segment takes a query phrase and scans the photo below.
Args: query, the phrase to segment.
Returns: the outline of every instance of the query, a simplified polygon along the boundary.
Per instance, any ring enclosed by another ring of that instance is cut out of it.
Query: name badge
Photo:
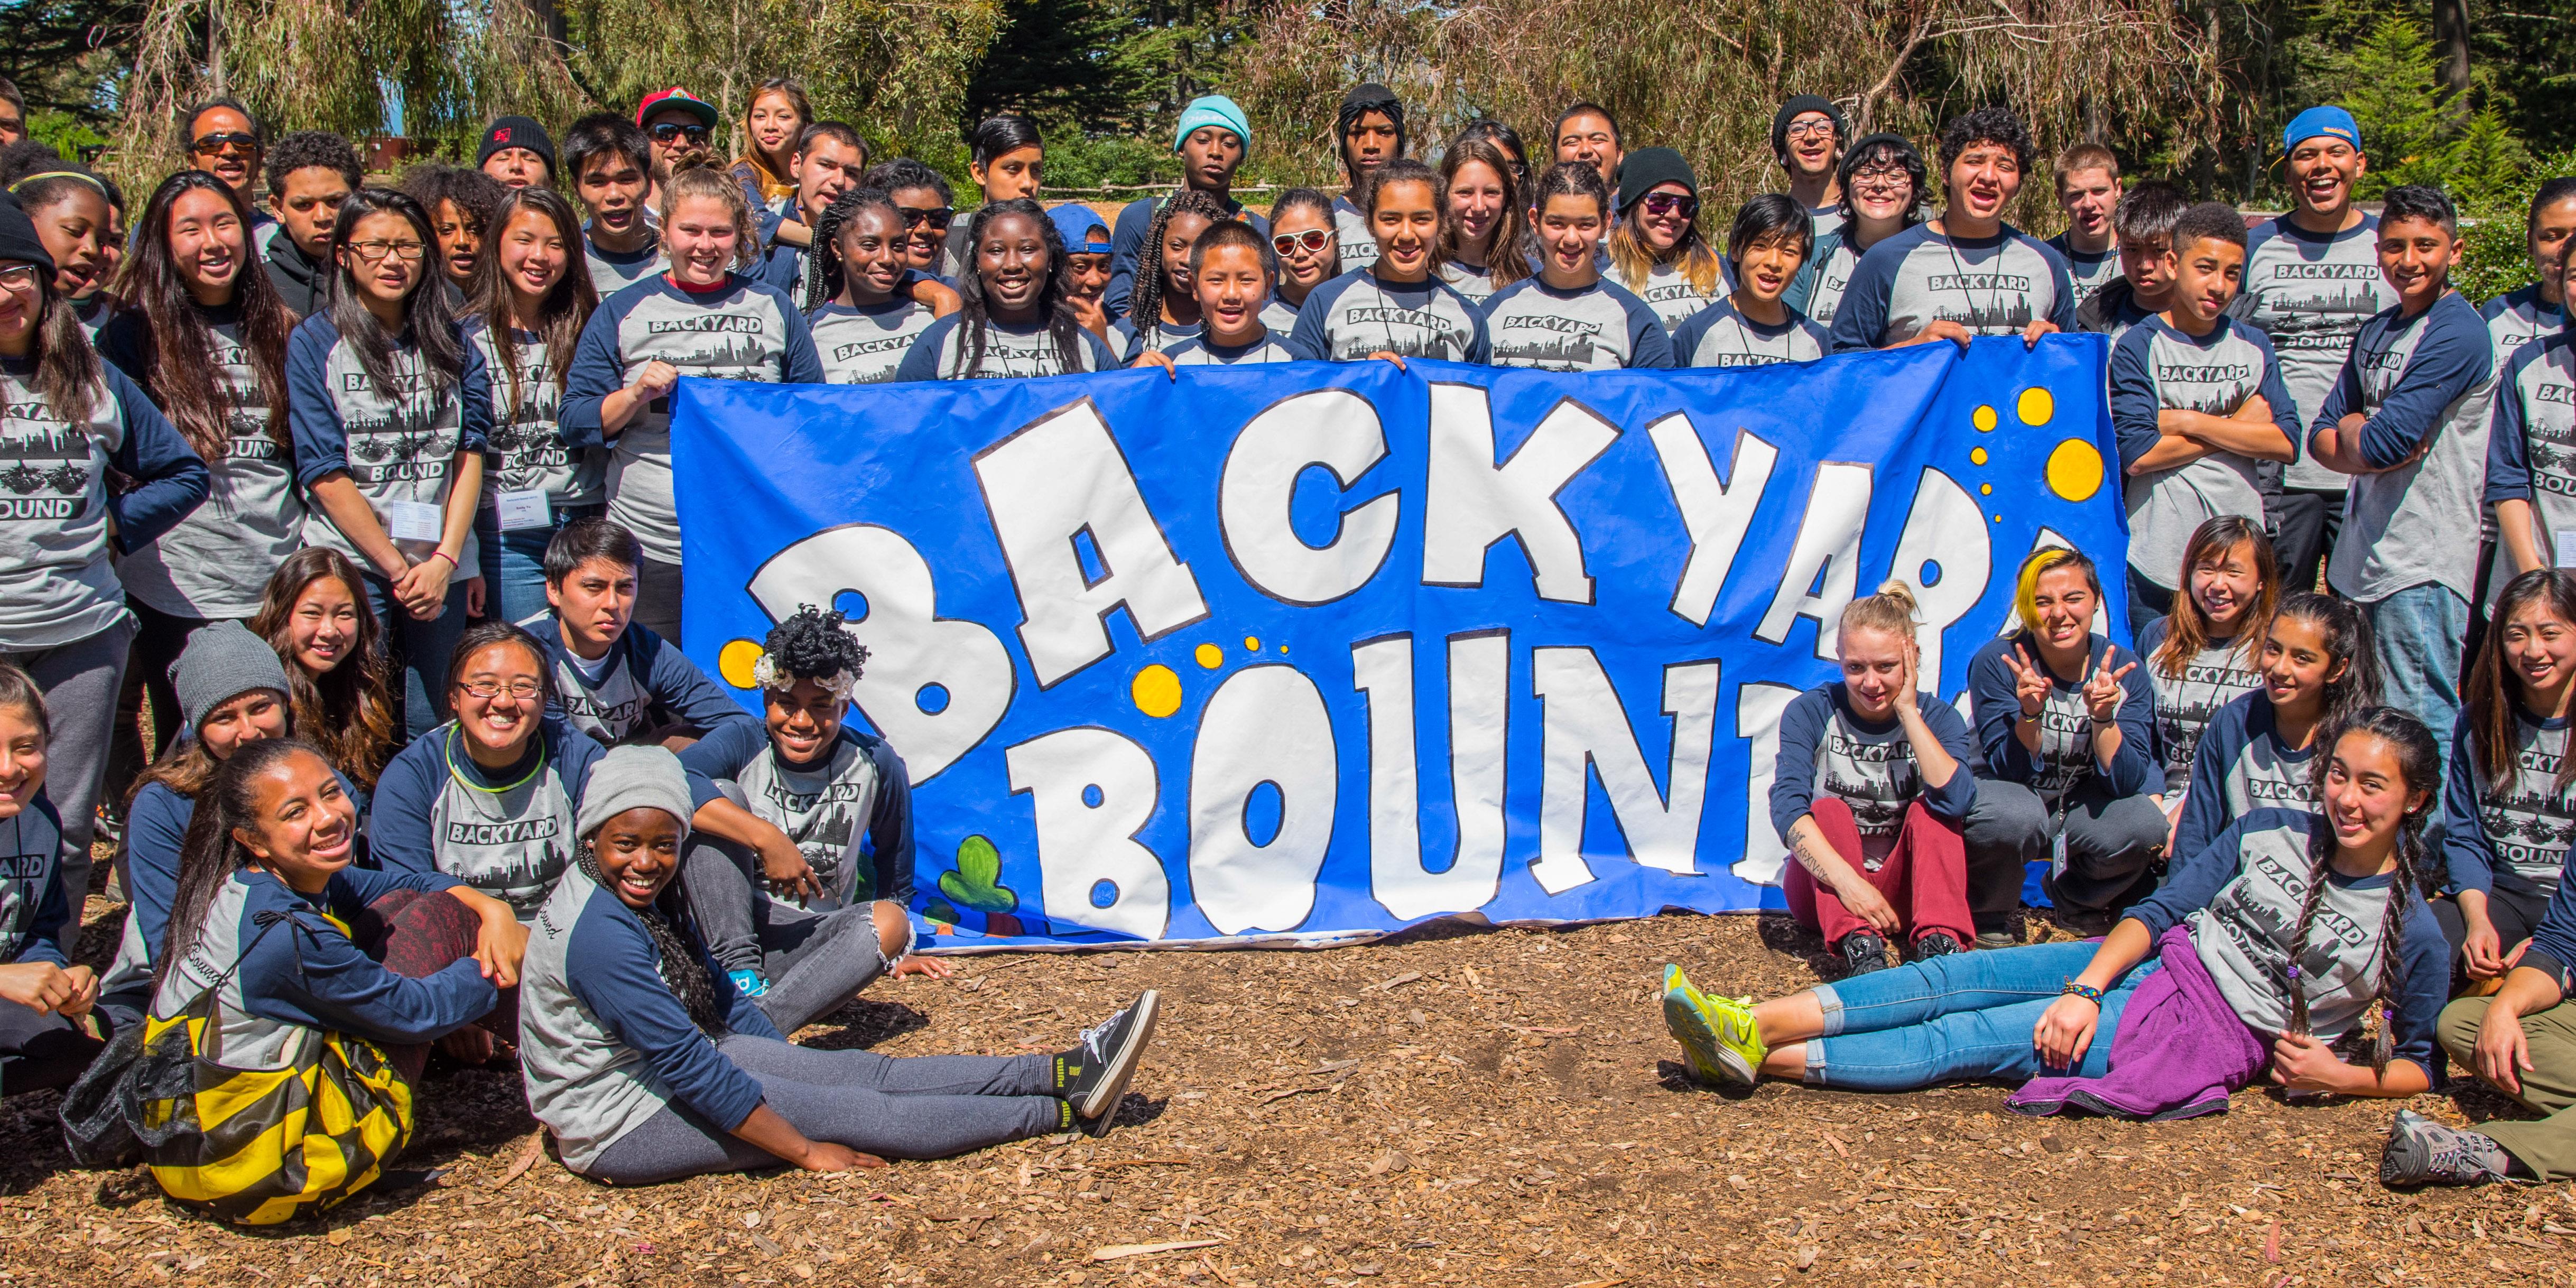
[[[438,504],[413,501],[387,501],[381,504],[385,515],[388,536],[396,542],[413,541],[439,542],[443,535],[443,510]]]
[[[498,492],[496,505],[499,527],[504,531],[511,531],[552,527],[548,495],[541,488]]]
[[[2558,568],[2576,568],[2576,529],[2559,529],[2554,531],[2554,566]]]

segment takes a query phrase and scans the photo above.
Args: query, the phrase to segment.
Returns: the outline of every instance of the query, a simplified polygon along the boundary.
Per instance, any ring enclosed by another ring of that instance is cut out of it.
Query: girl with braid
[[[824,1051],[795,1046],[712,962],[679,874],[692,803],[687,774],[665,749],[622,746],[602,758],[578,818],[578,853],[538,916],[527,954],[520,1030],[529,1105],[557,1138],[566,1167],[600,1181],[627,1186],[787,1163],[818,1172],[882,1165],[885,1158],[936,1158],[1078,1127],[1096,1136],[1107,1132],[1156,1026],[1160,999],[1151,989],[1060,1053],[892,1058],[861,1050]]]
[[[1202,231],[1232,217],[1214,197],[1195,189],[1183,189],[1157,209],[1148,228],[1146,247],[1154,256],[1152,271],[1139,273],[1128,316],[1113,325],[1112,344],[1130,364],[1147,352],[1163,352],[1180,341],[1201,334],[1205,321],[1191,282],[1189,262],[1193,246]]]
[[[912,272],[908,258],[908,232],[903,213],[883,189],[860,187],[838,195],[818,219],[801,298],[822,301],[808,311],[808,321],[828,382],[843,384],[891,382],[912,342],[938,318],[954,313],[960,304],[956,293]],[[906,284],[913,279],[935,295],[935,303],[923,303]]]
[[[2006,1104],[2021,1114],[2048,1115],[2068,1107],[2147,1120],[2223,1112],[2230,1093],[2264,1079],[2288,1092],[2405,1098],[2432,1087],[2435,1027],[2447,986],[2446,948],[2421,891],[2428,863],[2423,835],[2442,770],[2437,745],[2420,719],[2387,706],[2360,710],[2320,758],[2315,810],[2253,809],[2179,864],[2155,895],[2134,906],[2106,938],[1936,957],[1754,1005],[1702,993],[1668,965],[1664,1015],[1699,1078],[1750,1086],[1760,1074],[1842,1089],[1905,1090],[1971,1077],[2025,1080]]]

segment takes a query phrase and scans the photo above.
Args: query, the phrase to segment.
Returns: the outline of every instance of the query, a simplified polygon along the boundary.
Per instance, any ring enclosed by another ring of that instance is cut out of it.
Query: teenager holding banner
[[[1489,360],[1484,317],[1456,290],[1435,277],[1449,205],[1439,172],[1417,161],[1396,158],[1378,166],[1367,192],[1367,219],[1375,255],[1307,295],[1288,343],[1301,359],[1339,361],[1415,357],[1482,364]]]
[[[1732,290],[1728,266],[1697,230],[1700,200],[1695,174],[1680,153],[1669,147],[1642,148],[1627,158],[1617,185],[1620,222],[1607,238],[1607,253],[1622,285],[1639,296],[1667,329],[1677,326]]]
[[[1842,196],[1837,227],[1817,235],[1815,248],[1786,297],[1789,304],[1822,326],[1830,328],[1859,258],[1879,243],[1920,223],[1927,192],[1927,171],[1916,145],[1900,135],[1883,133],[1864,136],[1843,155],[1838,171]]]
[[[1183,191],[1198,193],[1214,202],[1222,219],[1240,219],[1266,237],[1270,223],[1233,196],[1230,183],[1247,157],[1252,136],[1246,115],[1231,99],[1219,94],[1191,99],[1178,117],[1171,151],[1182,161]],[[1144,196],[1126,204],[1116,217],[1104,306],[1111,317],[1128,317],[1141,266],[1152,261],[1149,227],[1160,212],[1156,200]]]
[[[2052,901],[2071,913],[2097,915],[2125,908],[2155,887],[2150,863],[2168,839],[2168,824],[2152,794],[2161,784],[2153,758],[2154,695],[2137,659],[2090,629],[2103,594],[2095,562],[2078,551],[2053,546],[2033,553],[2019,569],[2015,605],[2020,630],[1980,648],[1967,670],[1979,751],[1977,799],[1966,828],[1970,898],[1981,946],[2009,946],[2008,917],[2018,905],[2028,862],[2050,860],[2043,887]]]
[[[491,453],[475,527],[486,590],[486,616],[514,622],[545,611],[543,557],[548,544],[566,522],[605,506],[605,452],[568,443],[558,423],[570,357],[598,301],[580,248],[582,235],[572,205],[546,187],[511,189],[497,207],[470,295],[464,335],[481,354],[492,391]]]
[[[669,443],[669,396],[681,375],[771,383],[821,383],[825,377],[804,318],[783,292],[744,273],[756,258],[752,215],[738,184],[722,171],[697,166],[676,172],[665,190],[661,234],[667,248],[669,271],[626,288],[604,300],[584,329],[567,378],[561,421],[567,442],[587,446],[613,441],[609,514],[636,535],[643,553],[635,618],[666,639],[681,638],[682,586],[680,538]]]
[[[2072,329],[2075,305],[2068,269],[2055,250],[2004,222],[2004,215],[2022,187],[2034,148],[2027,126],[2007,108],[1988,105],[1951,120],[1940,138],[1946,205],[1938,218],[1877,243],[1857,265],[1832,328],[1837,352],[1905,346],[1943,339],[1965,345],[1973,335],[2018,335],[2030,346],[2042,335]]]
[[[1501,147],[1488,139],[1462,139],[1449,146],[1440,167],[1447,188],[1451,213],[1440,277],[1481,309],[1496,291],[1525,278],[1534,270],[1528,248],[1533,239],[1522,199],[1525,188]]]
[[[1200,332],[1202,321],[1196,297],[1187,276],[1190,254],[1201,232],[1231,217],[1217,199],[1194,189],[1184,189],[1165,201],[1150,219],[1144,245],[1151,266],[1140,268],[1128,316],[1113,323],[1111,345],[1131,364],[1145,352],[1160,352]]]
[[[1190,279],[1205,326],[1200,334],[1180,341],[1162,354],[1170,365],[1228,365],[1295,361],[1295,354],[1264,323],[1269,313],[1268,283],[1275,270],[1262,234],[1240,221],[1225,221],[1202,231],[1190,253]]]
[[[422,735],[445,718],[442,676],[446,655],[481,604],[485,590],[473,524],[480,495],[491,410],[487,370],[480,350],[462,339],[444,288],[427,282],[436,241],[427,213],[409,195],[371,186],[351,196],[339,210],[329,250],[339,276],[330,307],[302,322],[290,341],[286,371],[297,480],[312,508],[306,539],[348,555],[366,571],[368,607],[384,625],[403,679],[405,724],[412,736]]]
[[[1609,209],[1609,194],[1592,160],[1557,162],[1542,173],[1534,188],[1530,217],[1542,250],[1539,273],[1496,292],[1483,312],[1494,364],[1557,371],[1582,371],[1671,367],[1671,343],[1655,313],[1636,295],[1601,278],[1598,247]]]
[[[1374,230],[1374,219],[1361,203],[1371,202],[1374,179],[1388,163],[1405,157],[1408,143],[1405,107],[1390,88],[1375,82],[1363,82],[1347,92],[1338,110],[1335,128],[1339,154],[1348,182],[1344,192],[1332,200],[1332,213],[1339,243],[1343,271],[1373,266],[1381,252]]]
[[[1784,710],[1769,809],[1796,862],[1784,875],[1784,890],[1793,918],[1822,934],[1853,976],[1885,968],[1890,937],[1907,936],[1909,961],[1958,952],[1971,934],[1961,825],[1976,797],[1968,729],[1958,712],[1920,689],[1915,600],[1903,582],[1889,582],[1878,594],[1853,601],[1839,618],[1837,650],[1844,679],[1808,690]],[[1799,218],[1805,213],[1792,198],[1776,194],[1765,198]]]
[[[1737,285],[1729,295],[1683,322],[1673,337],[1674,364],[1685,367],[1745,367],[1814,360],[1831,352],[1828,333],[1784,302],[1783,296],[1802,269],[1812,243],[1808,216],[1795,199],[1785,194],[1767,194],[1748,201],[1737,214],[1729,235],[1729,258],[1734,262]]]
[[[827,381],[838,384],[890,382],[913,341],[939,317],[954,313],[961,303],[956,292],[909,268],[904,215],[883,190],[863,187],[843,192],[823,211],[815,227],[815,249],[801,293],[821,302],[806,314]],[[925,294],[936,303],[922,303]]]
[[[957,281],[963,301],[960,312],[933,322],[910,347],[894,378],[900,381],[1037,377],[1114,369],[1121,365],[1102,339],[1082,329],[1065,300],[1064,276],[1059,270],[1064,252],[1056,226],[1036,200],[1017,198],[991,204],[976,213],[967,228],[974,251],[973,270]]]

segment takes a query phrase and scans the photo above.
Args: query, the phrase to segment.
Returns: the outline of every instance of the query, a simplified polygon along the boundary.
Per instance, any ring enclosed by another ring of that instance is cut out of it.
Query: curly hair
[[[2017,159],[2017,168],[2025,173],[2030,169],[2035,149],[2029,129],[2019,116],[2007,107],[1991,104],[1973,109],[1953,119],[1944,128],[1938,140],[1942,166],[1945,173],[1970,147],[1978,143],[1992,143],[2013,149]]]
[[[847,632],[845,614],[807,604],[771,630],[764,639],[762,658],[755,665],[755,678],[763,689],[786,689],[801,680],[818,682],[846,697],[848,688],[860,677],[870,652]]]
[[[283,191],[286,177],[298,170],[312,168],[331,170],[341,176],[349,188],[355,191],[363,185],[363,172],[357,152],[347,140],[336,134],[325,131],[309,130],[294,132],[284,136],[268,151],[264,173],[267,188],[274,194]]]

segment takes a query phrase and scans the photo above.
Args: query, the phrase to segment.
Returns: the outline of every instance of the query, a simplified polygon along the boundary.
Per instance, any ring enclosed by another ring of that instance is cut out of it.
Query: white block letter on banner
[[[1771,821],[1768,798],[1776,776],[1780,720],[1787,706],[1803,691],[1791,686],[1766,681],[1740,684],[1736,712],[1736,737],[1749,740],[1749,772],[1745,810],[1745,839],[1743,856],[1730,870],[1741,879],[1757,885],[1779,885],[1788,849]]]
[[[929,567],[909,541],[888,529],[864,524],[826,530],[786,548],[757,569],[747,589],[772,620],[784,622],[806,604],[829,607],[847,591],[866,598],[864,614],[845,628],[871,651],[853,696],[863,714],[903,758],[911,784],[918,787],[951,765],[988,735],[1008,710],[1017,681],[1005,646],[992,631],[973,621],[936,617],[936,590]],[[934,711],[924,709],[923,691],[934,687],[945,692],[945,705]]]
[[[1774,644],[1784,641],[1796,618],[1807,617],[1818,623],[1815,656],[1834,661],[1840,614],[1855,596],[1861,538],[1871,496],[1872,472],[1868,465],[1828,462],[1819,465],[1817,477],[1785,574],[1754,636]],[[1815,585],[1821,570],[1822,586]]]
[[[1554,496],[1616,440],[1619,428],[1569,398],[1543,418],[1508,460],[1498,462],[1488,397],[1481,387],[1436,382],[1431,385],[1428,480],[1422,579],[1425,585],[1482,587],[1488,551],[1506,536],[1518,539],[1528,559],[1540,598],[1573,603],[1593,603],[1593,580],[1586,572],[1580,537]]]
[[[1657,420],[1647,429],[1691,542],[1691,550],[1669,606],[1674,613],[1696,626],[1706,626],[1725,580],[1737,556],[1779,456],[1777,448],[1748,431],[1738,431],[1727,482],[1720,481],[1703,441],[1686,414],[1676,413]]]
[[[1720,663],[1713,661],[1673,664],[1664,669],[1663,713],[1673,717],[1666,790],[1659,793],[1628,714],[1592,649],[1583,647],[1543,647],[1532,650],[1533,688],[1543,703],[1543,773],[1539,855],[1531,864],[1530,873],[1550,895],[1594,879],[1581,851],[1590,773],[1598,773],[1617,824],[1637,863],[1684,875],[1696,872],[1695,854],[1713,744]]]
[[[1315,903],[1317,880],[1331,840],[1338,785],[1338,762],[1330,720],[1316,686],[1304,674],[1284,664],[1250,666],[1228,677],[1209,698],[1203,710],[1191,761],[1189,866],[1191,891],[1198,907],[1220,933],[1230,935],[1256,930],[1288,931],[1306,920]],[[1255,844],[1246,829],[1250,793],[1266,782],[1280,797],[1278,828],[1266,843]]]
[[[1477,909],[1495,897],[1503,855],[1509,664],[1509,632],[1487,631],[1455,635],[1448,639],[1449,759],[1457,837],[1455,857],[1446,871],[1429,872],[1420,841],[1412,637],[1385,637],[1353,645],[1354,687],[1368,696],[1371,883],[1373,896],[1393,915],[1402,920]]]
[[[1938,691],[1942,682],[1942,632],[1965,616],[1985,595],[1992,571],[1991,539],[1987,517],[1966,490],[1944,473],[1927,468],[1922,473],[1915,498],[1899,540],[1889,576],[1913,586],[1922,621],[1917,633],[1921,652],[1920,674],[1927,689]],[[1937,584],[1925,585],[1922,580],[1926,565],[1937,565]]]
[[[1050,921],[1116,932],[1150,940],[1160,938],[1168,925],[1170,890],[1160,859],[1134,837],[1153,813],[1158,794],[1157,771],[1147,751],[1124,736],[1101,728],[1075,728],[1045,734],[1005,749],[1011,791],[1031,795],[1046,915]],[[1106,883],[1107,906],[1096,906],[1094,895]]]
[[[1140,637],[1150,641],[1208,615],[1194,576],[1175,556],[1142,497],[1133,473],[1095,405],[1087,398],[1039,419],[977,456],[974,463],[984,500],[1025,615],[1020,634],[1042,689],[1111,653],[1105,616],[1123,605],[1130,613]],[[1087,576],[1075,540],[1087,531],[1105,571],[1096,582]]]
[[[1312,465],[1327,468],[1344,489],[1388,454],[1375,406],[1349,389],[1327,389],[1291,397],[1259,413],[1238,435],[1223,467],[1219,490],[1219,518],[1229,554],[1248,582],[1265,593],[1290,604],[1312,607],[1345,597],[1362,587],[1381,567],[1391,549],[1399,517],[1400,497],[1392,491],[1343,514],[1337,535],[1323,547],[1306,546],[1290,525],[1290,500],[1298,477]]]

